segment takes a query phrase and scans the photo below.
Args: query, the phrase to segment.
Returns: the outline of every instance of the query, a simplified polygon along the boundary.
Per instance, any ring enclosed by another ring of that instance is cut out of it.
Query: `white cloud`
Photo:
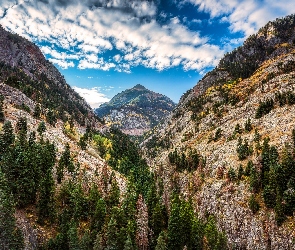
[[[282,2],[275,0],[264,0],[260,1],[254,0],[225,0],[221,1],[217,0],[183,0],[183,2],[188,2],[196,5],[199,10],[209,13],[212,18],[221,17],[221,22],[230,22],[230,28],[232,32],[244,32],[245,36],[248,36],[254,33],[261,27],[271,20],[291,14],[295,13],[295,5],[293,0],[286,0]],[[220,16],[225,15],[224,18]]]
[[[81,69],[90,68],[104,70],[114,69],[121,72],[130,72],[132,66],[142,65],[159,70],[163,70],[172,67],[179,66],[189,70],[189,65],[192,65],[192,69],[216,65],[216,58],[223,56],[223,51],[212,45],[207,45],[208,39],[200,36],[199,32],[193,32],[179,22],[181,21],[177,18],[172,19],[163,27],[153,19],[149,22],[141,22],[139,17],[149,16],[153,17],[157,12],[156,6],[152,1],[102,0],[97,1],[89,0],[83,2],[76,0],[68,1],[61,5],[62,1],[48,0],[48,4],[42,1],[31,0],[22,2],[7,11],[5,17],[0,20],[3,26],[19,34],[38,42],[50,42],[53,47],[43,46],[41,51],[51,57],[51,61],[64,68],[72,67],[74,62]],[[119,50],[118,54],[108,60],[101,59],[103,53],[115,49]],[[101,8],[91,7],[96,3]],[[207,51],[208,46],[213,48],[211,52]]]
[[[49,61],[55,64],[56,64],[63,69],[68,69],[70,67],[74,67],[75,65],[73,61],[67,61],[58,59],[54,59],[50,58]]]
[[[240,40],[231,41],[222,48],[210,43],[209,38],[201,36],[198,32],[190,30],[176,17],[170,19],[164,12],[161,17],[166,19],[166,25],[161,25],[154,19],[158,8],[152,1],[136,0],[90,0],[80,1],[76,0],[66,1],[55,0],[41,1],[34,0],[13,2],[14,1],[2,0],[0,8],[0,23],[6,28],[26,37],[38,43],[49,42],[52,46],[42,46],[42,50],[50,59],[54,63],[65,69],[76,65],[80,69],[97,69],[106,71],[113,69],[117,71],[130,73],[132,67],[140,65],[159,70],[163,70],[173,67],[181,67],[185,70],[194,70],[201,71],[207,67],[215,66],[226,51],[237,44]],[[209,13],[212,18],[220,18],[220,22],[229,22],[231,32],[244,32],[245,36],[252,34],[269,20],[295,12],[295,4],[290,0],[285,0],[283,4],[275,0],[222,0],[182,0],[193,4],[201,11]],[[102,57],[110,51],[115,51],[115,55],[108,58]],[[142,21],[142,17],[150,16],[150,21]],[[201,23],[201,21],[196,19],[190,22]]]
[[[104,94],[99,92],[99,88],[97,87],[89,89],[85,88],[81,88],[74,86],[73,88],[78,94],[84,98],[89,105],[93,108],[97,108],[103,103],[110,101],[111,100],[104,95]]]

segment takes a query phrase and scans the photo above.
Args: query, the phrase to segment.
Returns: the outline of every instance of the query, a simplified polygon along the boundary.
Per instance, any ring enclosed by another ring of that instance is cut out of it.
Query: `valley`
[[[216,68],[206,74],[194,87],[183,94],[177,106],[166,96],[151,91],[139,84],[118,94],[109,102],[94,110],[69,86],[55,66],[46,60],[39,49],[26,39],[0,28],[0,61],[0,242],[3,249],[223,249],[295,249],[295,226],[294,222],[295,198],[295,16],[291,15],[284,18],[269,22],[256,33],[245,40],[244,44],[223,57]],[[141,136],[140,145],[135,145],[129,136]]]

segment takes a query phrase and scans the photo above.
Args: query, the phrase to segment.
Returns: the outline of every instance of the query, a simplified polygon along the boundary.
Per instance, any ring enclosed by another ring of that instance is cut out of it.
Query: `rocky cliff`
[[[141,146],[155,172],[163,181],[164,190],[163,198],[170,200],[171,190],[179,190],[184,198],[193,200],[195,210],[204,218],[210,213],[217,218],[219,228],[225,232],[233,249],[295,249],[294,204],[295,185],[293,185],[294,171],[294,147],[295,107],[293,98],[295,97],[295,15],[284,18],[270,22],[245,41],[243,45],[225,56],[214,70],[210,72],[182,97],[176,109],[161,125],[156,127],[152,135],[143,142]]]
[[[155,126],[171,112],[175,106],[172,100],[165,96],[146,89],[143,85],[138,84],[132,88],[124,91],[118,94],[110,100],[110,102],[103,104],[98,108],[95,111],[98,116],[104,119],[108,126],[114,126],[121,129],[124,133],[132,135],[141,135]]]

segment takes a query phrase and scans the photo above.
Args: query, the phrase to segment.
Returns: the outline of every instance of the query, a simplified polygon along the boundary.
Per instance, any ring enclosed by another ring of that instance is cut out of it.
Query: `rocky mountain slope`
[[[130,141],[128,136],[117,129],[105,127],[96,119],[92,111],[82,98],[69,87],[55,68],[45,60],[39,49],[27,40],[1,29],[0,74],[0,249],[42,249],[46,250],[57,249],[166,249],[180,249],[179,244],[194,245],[204,244],[202,239],[211,236],[216,239],[205,245],[225,249],[227,243],[226,236],[216,228],[215,219],[211,217],[204,221],[199,220],[189,202],[176,198],[172,205],[161,197],[163,192],[156,185],[157,176],[154,175],[134,144]],[[181,228],[184,224],[189,231],[192,226],[205,228],[205,231],[199,230],[189,233]],[[179,209],[188,211],[179,218]],[[180,242],[178,232],[185,232]]]
[[[164,197],[169,200],[171,196],[171,190],[178,190],[184,199],[191,199],[196,210],[203,219],[211,213],[217,220],[218,228],[225,231],[232,249],[295,249],[295,228],[294,224],[295,198],[294,174],[295,166],[294,156],[295,144],[295,115],[295,16],[292,15],[269,23],[247,39],[242,46],[225,55],[216,68],[204,76],[195,87],[183,95],[177,107],[164,123],[154,128],[153,134],[141,144],[150,165],[162,180],[164,189]]]
[[[175,106],[172,100],[165,96],[154,92],[147,89],[139,84],[122,92],[113,97],[108,103],[102,104],[99,108],[95,109],[95,113],[104,120],[108,126],[114,126],[120,129],[125,133],[131,135],[141,135],[155,126],[172,111]]]
[[[96,117],[92,111],[91,107],[86,103],[84,99],[77,94],[66,82],[64,78],[55,66],[45,58],[41,51],[36,45],[24,38],[6,31],[1,25],[0,27],[0,81],[21,91],[35,102],[39,103],[41,108],[44,113],[50,112],[52,116],[66,120],[68,116],[71,116],[81,124],[85,124],[85,122],[91,122],[95,123]],[[51,112],[53,109],[55,112]]]

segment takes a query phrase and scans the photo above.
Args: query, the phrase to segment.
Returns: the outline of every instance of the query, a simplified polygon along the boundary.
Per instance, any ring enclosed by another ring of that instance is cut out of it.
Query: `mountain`
[[[177,190],[185,200],[191,200],[195,209],[202,219],[207,219],[209,214],[216,218],[218,228],[227,234],[228,245],[236,249],[295,249],[294,221],[295,201],[295,154],[295,44],[295,14],[268,23],[255,34],[246,39],[242,46],[225,55],[215,69],[205,75],[193,88],[183,95],[177,107],[165,121],[153,129],[153,133],[141,144],[147,160],[162,183],[164,196],[169,200],[172,195],[171,190]]]
[[[66,82],[64,78],[55,66],[45,58],[41,51],[36,45],[24,38],[4,30],[0,24],[0,38],[1,42],[0,47],[0,69],[1,73],[0,77],[0,81],[7,85],[19,90],[32,100],[41,105],[41,107],[45,113],[50,112],[52,115],[65,120],[70,116],[82,124],[89,123],[95,123],[97,119],[90,106],[86,103],[84,99],[77,94]],[[34,109],[34,105],[28,104],[30,109]],[[21,101],[19,101],[18,105],[22,105]]]
[[[242,46],[224,56],[217,67],[202,78],[194,88],[184,94],[176,108],[160,123],[151,129],[138,149],[128,136],[115,127],[108,128],[97,121],[90,107],[68,85],[55,67],[46,60],[38,48],[27,40],[2,29],[0,49],[0,246],[4,249],[195,249],[295,249],[295,152],[295,14],[271,22],[247,39]],[[135,95],[131,93],[117,99],[114,103],[130,106]],[[143,86],[139,85],[128,91],[144,93],[149,92]]]
[[[106,124],[110,126],[113,125],[121,130],[125,133],[131,135],[141,135],[155,126],[172,111],[175,106],[174,102],[166,96],[161,94],[156,93],[145,88],[144,86],[137,84],[137,85],[120,93],[115,96],[107,103],[102,104],[99,108],[95,109],[95,113],[101,118],[105,120]]]

